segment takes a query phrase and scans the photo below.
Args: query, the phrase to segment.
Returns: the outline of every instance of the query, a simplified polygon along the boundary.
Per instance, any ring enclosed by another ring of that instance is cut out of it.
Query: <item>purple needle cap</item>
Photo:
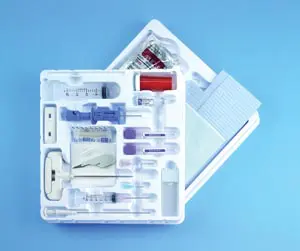
[[[123,148],[123,150],[124,154],[129,155],[135,155],[136,153],[136,146],[133,144],[125,144]]]
[[[136,139],[136,130],[133,128],[125,128],[123,132],[123,137],[126,139]]]

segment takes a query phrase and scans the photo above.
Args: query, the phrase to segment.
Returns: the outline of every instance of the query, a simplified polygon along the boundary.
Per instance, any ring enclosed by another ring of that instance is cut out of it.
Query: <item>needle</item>
[[[138,212],[124,211],[105,211],[99,212],[91,211],[93,212],[84,211],[80,211],[70,210],[62,208],[63,209],[53,208],[45,208],[44,212],[46,216],[51,217],[65,217],[70,215],[83,214],[88,214],[86,215],[93,214],[145,214],[151,214],[155,213],[155,210],[150,210]]]
[[[86,178],[131,178],[134,176],[128,175],[119,176],[117,175],[72,175],[72,178],[81,178],[79,177]]]
[[[131,178],[134,176],[130,175],[76,175],[70,174],[70,175],[54,174],[56,173],[52,171],[52,181],[55,181],[56,177],[59,177],[65,179],[82,178]]]

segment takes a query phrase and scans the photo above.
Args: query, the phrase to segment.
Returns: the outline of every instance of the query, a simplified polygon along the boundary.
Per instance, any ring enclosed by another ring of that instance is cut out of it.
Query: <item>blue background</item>
[[[242,1],[238,0],[216,1],[151,1],[2,1],[0,3],[0,57],[1,89],[0,93],[1,133],[0,232],[0,250],[145,250],[238,250],[300,250],[300,161],[299,157],[300,87],[299,73],[300,67],[300,1]],[[55,225],[42,222],[39,213],[39,74],[42,69],[104,69],[152,18],[159,19],[209,65],[217,72],[224,68],[260,99],[264,103],[260,110],[261,125],[216,174],[196,195],[186,206],[186,221],[180,226]]]

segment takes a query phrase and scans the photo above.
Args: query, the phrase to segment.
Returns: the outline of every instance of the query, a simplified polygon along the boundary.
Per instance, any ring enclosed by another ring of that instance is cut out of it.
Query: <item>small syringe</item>
[[[73,206],[77,206],[81,204],[89,203],[96,204],[109,204],[122,203],[131,202],[131,200],[138,200],[145,199],[150,200],[152,201],[156,199],[156,195],[148,193],[149,194],[142,194],[138,196],[130,196],[129,194],[110,192],[91,194],[84,192],[79,191],[75,191],[75,193],[70,197],[74,198],[72,202],[74,202],[72,204]]]
[[[83,201],[91,203],[101,203],[99,204],[106,203],[117,203],[124,202],[129,200],[146,199],[152,200],[156,198],[156,195],[154,194],[146,194],[139,196],[131,196],[127,194],[115,193],[106,193],[100,194],[102,193],[96,194],[91,194],[80,192],[77,195],[77,196],[82,198]]]

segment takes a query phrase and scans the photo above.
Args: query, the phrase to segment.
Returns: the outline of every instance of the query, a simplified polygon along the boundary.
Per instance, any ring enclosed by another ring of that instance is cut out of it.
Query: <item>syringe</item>
[[[74,203],[71,203],[76,206],[84,203],[103,204],[107,203],[109,204],[120,203],[129,202],[132,200],[139,200],[144,199],[151,200],[151,201],[155,200],[157,196],[154,194],[150,193],[146,194],[142,194],[138,196],[131,196],[127,194],[122,193],[108,192],[101,193],[91,194],[84,192],[79,191],[75,191],[75,192],[72,197],[74,198]]]
[[[120,95],[120,88],[117,83],[101,82],[90,82],[84,83],[74,86],[58,81],[50,81],[49,85],[44,85],[48,88],[47,90],[47,94],[52,92],[52,96],[49,96],[51,100],[74,100],[95,99],[113,99]]]
[[[137,111],[140,113],[133,114],[136,110],[126,110],[125,105],[126,104],[120,103],[113,103],[111,108],[109,107],[102,107],[92,106],[91,111],[89,112],[82,112],[74,110],[70,110],[64,107],[61,110],[61,116],[62,120],[69,121],[91,121],[92,124],[96,124],[99,121],[108,121],[112,123],[113,124],[125,124],[126,122],[126,117],[142,117],[141,111]],[[131,114],[128,113],[130,112]]]

